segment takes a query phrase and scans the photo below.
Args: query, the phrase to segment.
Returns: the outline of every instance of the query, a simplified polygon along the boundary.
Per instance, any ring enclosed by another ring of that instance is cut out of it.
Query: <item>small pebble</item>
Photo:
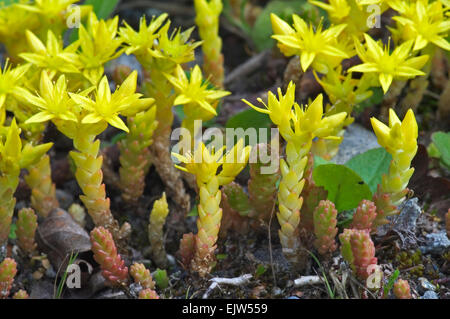
[[[426,253],[431,253],[439,255],[443,254],[450,246],[450,241],[447,236],[445,231],[442,231],[438,233],[433,233],[426,235],[425,241],[426,241],[425,245],[420,247],[421,252],[425,254]]]
[[[274,287],[272,291],[272,293],[274,296],[278,296],[282,294],[282,290],[278,287]]]
[[[420,276],[419,281],[421,285],[424,289],[426,291],[435,291],[436,289],[436,287],[425,278]]]
[[[422,297],[419,299],[439,299],[438,295],[433,291],[429,290],[430,291],[426,291]]]

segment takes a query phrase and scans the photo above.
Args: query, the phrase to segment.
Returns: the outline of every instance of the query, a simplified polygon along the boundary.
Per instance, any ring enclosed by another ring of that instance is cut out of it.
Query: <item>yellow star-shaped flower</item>
[[[448,30],[450,30],[450,22],[445,17],[445,12],[440,1],[435,1],[429,4],[428,0],[420,0],[409,3],[405,1],[392,1],[391,5],[395,9],[400,12],[400,15],[392,18],[401,26],[398,30],[392,29],[395,35],[399,37],[404,37],[415,40],[414,41],[413,51],[421,50],[431,43],[448,51],[450,51],[450,44],[446,39]]]
[[[126,116],[133,115],[142,110],[150,106],[154,101],[154,99],[148,98],[141,99],[142,94],[136,93],[137,75],[137,71],[133,71],[115,92],[111,93],[108,80],[106,76],[102,78],[94,93],[95,99],[93,100],[85,95],[71,93],[70,95],[73,101],[87,111],[87,115],[83,117],[81,123],[86,124],[90,124],[105,121],[111,125],[124,131],[129,132],[129,130],[123,121],[119,116],[121,114]]]
[[[359,40],[355,38],[355,44],[357,52],[363,63],[359,65],[354,66],[347,71],[350,72],[354,72],[373,73],[378,75],[378,79],[385,93],[387,92],[394,78],[409,78],[426,74],[420,70],[428,60],[428,55],[424,55],[416,57],[410,57],[411,49],[413,44],[412,40],[406,42],[395,48],[391,54],[389,51],[389,46],[383,46],[376,42],[368,35],[364,34],[366,42],[366,49],[360,44]]]
[[[175,72],[175,76],[168,74],[166,76],[173,86],[178,94],[174,102],[174,105],[181,105],[192,104],[197,105],[213,115],[217,115],[215,108],[219,99],[230,94],[230,92],[216,89],[208,89],[208,83],[204,79],[200,68],[197,64],[191,71],[189,80],[186,75],[186,74],[180,65],[177,65]]]
[[[308,26],[306,22],[297,15],[293,14],[293,29],[275,14],[271,14],[272,27],[275,34],[271,37],[279,41],[279,46],[283,53],[287,55],[296,55],[300,56],[300,61],[303,71],[306,71],[311,65],[321,73],[325,73],[329,70],[329,65],[334,59],[338,58],[341,60],[350,57],[348,52],[345,52],[338,48],[338,38],[347,25],[342,24],[323,30],[322,21],[315,30],[311,24]]]
[[[16,96],[20,95],[21,81],[24,76],[30,67],[30,63],[25,65],[12,68],[7,59],[2,71],[0,67],[0,110],[4,106],[7,96],[10,95]]]
[[[76,42],[63,49],[63,44],[62,40],[57,38],[51,30],[48,31],[46,45],[31,31],[27,30],[26,34],[32,53],[21,53],[19,56],[28,62],[40,68],[51,71],[53,74],[57,72],[66,73],[79,73],[79,58],[75,52],[78,45]]]

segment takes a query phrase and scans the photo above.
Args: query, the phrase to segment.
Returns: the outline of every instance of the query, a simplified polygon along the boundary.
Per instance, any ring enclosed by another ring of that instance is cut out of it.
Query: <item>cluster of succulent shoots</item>
[[[390,0],[386,1],[378,0],[372,1],[357,0],[323,1],[308,0],[310,3],[326,11],[331,25],[326,29],[322,22],[317,26],[309,24],[297,15],[292,16],[293,23],[292,27],[275,14],[271,14],[273,37],[282,53],[287,56],[299,56],[301,69],[297,72],[306,72],[311,70],[328,97],[329,103],[325,107],[325,113],[329,115],[344,112],[348,113],[345,121],[335,128],[334,136],[343,136],[344,127],[353,122],[352,109],[372,96],[374,87],[381,87],[384,93],[395,96],[405,86],[408,79],[416,83],[407,100],[411,102],[409,106],[401,107],[401,113],[405,114],[408,108],[416,108],[420,102],[426,89],[433,56],[441,50],[450,51],[450,45],[445,38],[450,27],[447,19],[448,5],[441,1],[418,0],[413,1]],[[387,41],[375,40],[371,35],[371,28],[381,28],[381,14],[389,9],[394,9],[393,23],[388,27],[390,35]],[[312,144],[314,153],[328,159],[336,154],[340,140],[319,139]],[[377,12],[373,14],[374,6]],[[359,59],[349,59],[355,56]]]
[[[1,256],[2,246],[7,245],[16,202],[14,197],[22,169],[27,171],[25,181],[31,189],[31,207],[18,211],[17,244],[26,255],[33,256],[38,252],[34,238],[38,222],[59,206],[51,176],[49,151],[53,143],[43,143],[43,136],[49,122],[74,143],[70,156],[74,166],[76,180],[82,192],[80,199],[95,226],[90,236],[95,259],[102,269],[102,274],[113,287],[124,287],[130,284],[130,275],[141,288],[139,299],[159,299],[149,270],[142,264],[127,265],[121,254],[131,233],[131,226],[125,222],[121,226],[113,214],[103,181],[103,156],[100,151],[100,135],[110,126],[126,133],[118,143],[120,154],[119,183],[124,201],[134,208],[144,191],[146,175],[153,164],[165,185],[165,193],[155,202],[149,217],[148,235],[153,262],[160,267],[167,267],[167,256],[164,246],[164,223],[169,214],[167,199],[171,199],[181,212],[189,212],[191,200],[185,189],[182,178],[193,183],[198,195],[197,233],[185,234],[181,240],[179,254],[183,267],[206,277],[216,265],[215,253],[219,237],[229,229],[250,226],[257,229],[275,214],[279,224],[279,236],[284,255],[295,269],[305,270],[309,250],[314,249],[325,259],[339,249],[357,278],[366,279],[377,260],[371,234],[396,214],[408,191],[406,187],[413,173],[411,162],[417,151],[418,130],[413,110],[408,110],[402,121],[390,109],[388,125],[372,117],[372,125],[379,142],[392,156],[390,167],[373,198],[360,201],[349,227],[339,234],[336,205],[327,198],[327,191],[315,185],[312,175],[314,154],[330,158],[337,152],[345,127],[353,122],[352,109],[371,96],[371,87],[381,86],[385,94],[394,81],[427,75],[427,63],[436,46],[448,51],[449,45],[442,36],[450,27],[444,20],[446,10],[440,1],[419,0],[415,2],[362,0],[310,1],[328,12],[333,26],[325,30],[322,24],[315,28],[293,14],[293,27],[273,14],[271,18],[275,38],[282,53],[299,56],[302,73],[312,68],[330,103],[324,106],[324,94],[319,94],[307,105],[296,104],[295,83],[289,83],[285,92],[268,93],[268,101],[261,107],[245,102],[257,111],[268,115],[285,142],[285,154],[270,158],[279,163],[279,171],[263,175],[258,154],[275,152],[266,143],[247,147],[241,139],[232,147],[216,149],[197,140],[193,121],[213,119],[222,98],[231,93],[223,90],[223,60],[218,32],[218,18],[222,8],[221,0],[196,0],[197,22],[202,43],[190,39],[193,29],[169,31],[171,23],[166,13],[148,21],[142,17],[138,31],[125,23],[119,28],[119,18],[98,19],[90,6],[81,6],[83,22],[77,31],[78,39],[66,46],[62,36],[66,30],[67,6],[78,2],[74,0],[40,0],[31,4],[23,0],[0,10],[0,42],[4,44],[10,59],[0,71],[0,298],[8,297],[17,268],[15,260]],[[384,11],[389,6],[399,12],[392,29],[394,50],[368,35],[366,5],[378,3]],[[170,153],[170,138],[174,117],[173,106],[182,106],[185,116],[181,126],[190,132],[195,148],[183,147],[179,153]],[[105,72],[105,64],[123,54],[134,55],[144,69],[139,86],[137,71],[119,70],[113,91]],[[234,180],[253,155],[247,192]],[[194,52],[202,44],[205,64],[203,70],[196,64],[186,75],[186,63],[195,61]],[[402,280],[393,287],[398,298],[410,298],[409,285]],[[357,55],[363,62],[344,71],[342,61]],[[83,216],[82,209],[74,206],[72,216]],[[25,298],[27,293],[19,290],[14,297]],[[357,73],[364,73],[359,79],[352,77]],[[180,162],[175,166],[172,157]]]
[[[211,119],[217,114],[216,109],[221,98],[229,93],[210,85],[198,65],[193,68],[188,79],[183,68],[184,64],[194,60],[194,50],[203,43],[205,54],[205,73],[220,86],[223,79],[223,58],[219,48],[213,48],[221,41],[218,35],[218,19],[221,9],[221,1],[216,1],[214,10],[208,2],[198,2],[199,23],[204,42],[195,42],[189,38],[194,28],[183,31],[179,29],[169,30],[171,23],[166,13],[152,19],[149,24],[142,18],[139,29],[135,30],[125,23],[120,27],[118,17],[99,19],[90,5],[79,5],[81,24],[72,31],[78,36],[70,45],[63,41],[63,35],[69,29],[70,7],[77,0],[42,0],[31,3],[20,0],[13,4],[2,6],[0,10],[0,42],[5,45],[8,58],[0,71],[0,247],[7,245],[16,202],[14,194],[18,186],[21,169],[28,171],[24,179],[31,190],[31,207],[18,211],[17,228],[17,242],[22,251],[31,256],[38,253],[34,237],[38,221],[48,216],[59,204],[51,177],[50,157],[47,153],[53,145],[42,141],[49,121],[74,143],[70,155],[75,171],[75,177],[82,192],[80,199],[96,227],[91,234],[93,250],[106,278],[113,284],[122,285],[128,283],[128,271],[117,251],[116,245],[122,249],[132,229],[128,223],[120,224],[113,215],[103,181],[103,158],[98,137],[109,125],[127,133],[118,143],[120,155],[119,183],[124,201],[135,207],[144,191],[146,175],[152,163],[166,185],[166,192],[182,212],[189,212],[190,200],[177,169],[173,166],[170,153],[170,137],[173,118],[172,106],[183,105],[186,117],[182,125],[191,130],[194,121]],[[165,195],[155,205],[149,219],[149,239],[154,260],[160,267],[165,267],[167,262],[163,239],[163,227],[169,210]],[[111,90],[110,81],[105,74],[105,64],[123,54],[134,54],[143,67],[143,76],[138,87],[138,72],[123,68],[115,73],[116,88]],[[16,270],[15,264],[6,258],[0,272],[2,291],[8,291]],[[142,284],[142,298],[157,298],[152,285]],[[212,30],[205,19],[206,10],[213,10],[216,14]],[[74,209],[74,219],[78,216],[79,209]]]

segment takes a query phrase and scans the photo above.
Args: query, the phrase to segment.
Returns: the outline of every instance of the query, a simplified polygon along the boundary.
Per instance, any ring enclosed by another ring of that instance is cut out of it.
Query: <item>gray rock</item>
[[[40,281],[33,281],[31,287],[30,299],[53,299],[54,286],[52,282],[50,281],[42,280],[38,280]]]
[[[133,283],[129,285],[129,291],[132,296],[137,299],[139,296],[140,291],[144,290],[143,289],[143,288],[140,284],[134,283]]]
[[[132,70],[137,70],[138,72],[139,79],[142,79],[142,68],[138,61],[137,60],[134,55],[130,55],[122,54],[122,55],[108,63],[105,68],[105,72],[108,74],[112,74],[117,66],[122,65],[129,67]],[[114,90],[115,89],[115,85],[113,85],[112,89]],[[112,84],[114,83],[109,83]]]
[[[278,287],[274,287],[273,286],[272,293],[274,296],[278,296],[282,294],[282,290]]]
[[[402,241],[404,248],[415,246],[417,242],[415,234],[417,223],[417,221],[421,213],[421,209],[418,203],[418,198],[413,198],[406,200],[399,206],[400,214],[397,216],[392,216],[387,218],[392,222],[389,224],[378,227],[377,234],[380,236],[384,236],[391,229],[398,234]]]
[[[435,286],[431,283],[425,278],[424,277],[420,277],[419,280],[421,286],[424,290],[425,291],[434,291],[436,290],[436,286]]]
[[[430,291],[426,291],[422,297],[419,298],[421,299],[439,299],[439,297],[434,291],[428,290]]]
[[[101,293],[97,296],[94,298],[99,299],[129,299],[126,294],[122,291],[121,291],[109,289]]]
[[[340,146],[337,155],[331,160],[337,164],[343,164],[356,155],[363,153],[371,149],[381,147],[378,143],[375,134],[371,131],[368,130],[359,124],[353,123],[346,130],[344,134],[344,138]]]
[[[442,254],[443,253],[450,247],[450,241],[447,236],[445,231],[440,231],[442,232],[427,234],[425,238],[425,245],[421,246],[420,249],[422,253]]]
[[[0,245],[0,262],[1,262],[6,258],[7,254],[7,246],[6,244],[4,245]]]
[[[65,191],[58,189],[57,188],[55,193],[61,208],[62,208],[65,210],[67,210],[74,201],[74,197],[69,193]]]

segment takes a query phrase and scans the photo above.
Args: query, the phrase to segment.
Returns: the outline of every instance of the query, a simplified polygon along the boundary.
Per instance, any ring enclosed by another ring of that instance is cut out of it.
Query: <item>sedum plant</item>
[[[376,42],[368,35],[364,34],[367,48],[364,48],[359,41],[355,40],[355,45],[357,52],[363,63],[350,68],[347,72],[353,72],[372,73],[377,76],[384,93],[386,94],[393,81],[395,78],[406,79],[426,74],[419,69],[424,66],[429,57],[426,55],[415,57],[410,57],[413,41],[407,41],[396,47],[391,54],[389,46],[383,46]]]
[[[91,12],[88,17],[87,26],[80,25],[78,32],[78,41],[74,44],[79,44],[77,54],[84,78],[88,80],[91,85],[98,85],[104,74],[104,64],[118,57],[123,53],[124,49],[119,49],[123,42],[118,36],[118,26],[119,18],[117,16],[112,19],[104,20],[100,20],[96,17],[95,13]]]
[[[18,124],[24,131],[24,138],[30,143],[36,145],[41,143],[44,128],[40,124],[31,126],[22,123],[30,116],[21,105],[24,102],[22,96],[28,81],[26,79],[30,74],[31,63],[20,66],[12,67],[8,60],[7,60],[0,74],[0,117],[5,116],[5,111],[13,112],[18,120]],[[47,216],[52,209],[59,206],[55,193],[55,187],[51,179],[50,159],[47,155],[43,155],[38,162],[28,167],[28,174],[25,178],[25,180],[32,191],[31,199],[32,205],[42,217]]]
[[[373,197],[373,201],[377,207],[377,214],[374,223],[374,227],[388,223],[387,217],[398,213],[397,207],[404,201],[405,197],[408,192],[407,187],[409,181],[415,169],[411,167],[412,160],[416,154],[418,148],[417,144],[418,128],[413,111],[409,109],[402,122],[392,109],[389,109],[389,123],[387,126],[375,118],[371,118],[371,122],[379,144],[385,148],[387,152],[392,155],[392,160],[389,167],[389,172],[383,176],[382,181]]]
[[[46,72],[42,72],[40,84],[40,96],[27,94],[28,100],[38,108],[39,112],[27,120],[27,123],[43,122],[51,120],[62,133],[73,140],[75,150],[70,153],[76,167],[75,177],[84,194],[80,197],[93,220],[95,225],[107,228],[113,235],[115,239],[123,239],[130,233],[129,225],[125,224],[120,228],[110,210],[110,199],[106,197],[105,186],[102,182],[103,176],[101,168],[103,159],[99,154],[100,141],[95,137],[106,129],[109,124],[124,131],[129,132],[129,130],[119,115],[134,116],[138,111],[145,110],[154,100],[146,98],[141,100],[141,94],[136,93],[137,71],[129,75],[120,87],[112,94],[107,78],[103,77],[98,86],[90,88],[77,94],[68,92],[66,80],[64,75],[60,76],[56,82],[52,82]]]
[[[377,214],[377,208],[373,202],[368,200],[362,200],[358,205],[352,221],[351,228],[356,229],[365,230],[369,229],[369,230],[373,229],[373,224],[376,218]]]
[[[5,258],[0,264],[0,299],[5,299],[8,297],[14,281],[14,278],[17,272],[17,265],[14,259],[9,258]]]
[[[204,64],[203,65],[203,69],[212,83],[217,87],[223,87],[224,75],[224,68],[223,64],[224,60],[223,56],[221,52],[222,46],[222,41],[219,35],[219,20],[223,7],[222,0],[194,0],[194,3],[196,14],[195,22],[198,27],[200,37],[203,41],[202,46]]]
[[[197,65],[191,70],[189,79],[180,65],[177,65],[174,75],[166,74],[167,78],[173,86],[177,94],[173,105],[183,105],[183,111],[186,116],[182,122],[182,127],[186,128],[190,133],[193,141],[199,132],[194,132],[194,121],[197,120],[207,121],[212,119],[217,113],[216,109],[221,98],[230,94],[230,92],[212,88],[209,88],[208,82],[203,79],[203,76],[199,66]]]
[[[119,143],[120,156],[119,159],[121,165],[119,170],[121,189],[122,187],[122,198],[127,202],[136,205],[139,199],[143,194],[145,186],[145,177],[150,167],[150,152],[149,147],[153,142],[153,134],[158,124],[155,118],[157,107],[153,106],[147,110],[138,113],[134,116],[127,119],[127,125],[129,132]]]
[[[55,34],[62,34],[67,28],[73,13],[71,9],[73,4],[79,0],[39,0],[32,2],[25,0],[16,0],[8,6],[3,6],[0,12],[0,42],[4,44],[10,58],[15,62],[20,61],[18,54],[27,51],[27,40],[25,34],[28,29],[40,37],[45,38],[49,29]],[[77,4],[76,8],[79,10],[81,20],[92,10],[92,6]]]
[[[133,264],[130,268],[130,274],[133,278],[135,282],[139,284],[145,289],[154,289],[155,287],[155,283],[153,280],[149,270],[142,264],[140,263],[133,263]]]
[[[90,234],[90,238],[95,261],[101,266],[103,277],[108,280],[109,283],[115,286],[120,286],[128,282],[128,268],[124,265],[124,261],[118,253],[111,233],[105,228],[100,226],[93,229]]]
[[[31,166],[28,170],[28,175],[24,177],[26,182],[30,187],[32,192],[31,197],[31,205],[38,213],[41,217],[47,217],[53,209],[59,207],[59,203],[56,197],[56,188],[51,178],[51,173],[50,158],[48,154],[45,154],[36,164]]]
[[[125,45],[125,54],[134,54],[143,67],[145,75],[142,91],[148,96],[154,98],[157,107],[156,118],[159,124],[154,133],[154,141],[150,148],[153,163],[160,176],[167,188],[167,192],[182,209],[188,213],[190,205],[189,197],[186,193],[179,173],[172,165],[169,151],[171,130],[174,117],[172,110],[176,96],[173,91],[173,86],[166,77],[166,74],[171,74],[176,70],[177,66],[194,60],[194,50],[202,43],[188,41],[193,30],[192,28],[182,32],[177,30],[169,34],[170,21],[163,22],[167,19],[167,14],[162,14],[147,25],[145,18],[141,18],[139,31],[135,31],[127,24],[119,30],[120,36]]]
[[[37,217],[33,209],[29,208],[22,208],[18,213],[18,219],[16,224],[17,228],[16,233],[18,241],[19,246],[26,254],[32,255],[36,253],[37,245],[35,241],[35,234],[37,227]]]
[[[19,290],[13,295],[13,299],[28,299],[29,297],[28,293],[25,290],[21,289]]]
[[[195,237],[195,252],[190,265],[191,269],[198,273],[203,277],[211,271],[215,257],[214,254],[219,233],[222,215],[222,210],[220,207],[221,197],[220,186],[228,184],[238,175],[245,166],[250,155],[251,147],[249,146],[244,147],[244,141],[239,139],[238,143],[224,155],[225,147],[216,150],[214,149],[210,150],[201,142],[195,150],[193,154],[189,153],[184,155],[172,153],[180,162],[185,164],[185,167],[177,165],[176,167],[184,171],[195,175],[197,183],[199,197],[197,227],[199,231]],[[218,173],[219,167],[222,170]]]
[[[6,243],[9,235],[11,222],[14,210],[15,202],[14,194],[19,183],[20,170],[28,168],[34,163],[38,162],[43,155],[51,148],[52,143],[48,143],[36,146],[28,144],[23,145],[20,136],[21,131],[17,124],[15,119],[13,119],[10,126],[6,127],[0,126],[0,215],[0,246]],[[0,118],[0,122],[4,122],[4,118]]]
[[[163,238],[164,236],[163,229],[167,216],[169,213],[168,203],[167,202],[165,193],[163,193],[162,197],[154,202],[152,210],[150,214],[148,229],[148,236],[151,247],[153,260],[158,267],[165,268],[167,267],[167,257],[166,252],[164,246],[164,242]]]
[[[314,212],[314,231],[316,238],[314,244],[316,248],[321,255],[326,255],[331,253],[336,250],[337,246],[335,240],[338,230],[336,226],[337,224],[337,211],[334,205],[331,201],[327,200],[323,200],[319,202],[319,203]]]
[[[372,88],[380,86],[386,95],[394,80],[393,88],[389,93],[389,101],[395,101],[396,97],[406,84],[406,80],[411,79],[411,87],[404,102],[414,105],[421,99],[427,85],[422,83],[429,72],[432,52],[428,50],[417,51],[417,41],[421,41],[420,48],[430,41],[434,41],[442,47],[447,47],[448,43],[444,39],[439,37],[439,33],[446,32],[450,27],[443,19],[442,5],[436,0],[432,5],[423,0],[407,4],[403,1],[375,1],[349,0],[315,1],[309,0],[310,3],[327,11],[328,17],[332,24],[328,29],[324,30],[321,24],[316,28],[308,24],[297,15],[293,15],[293,27],[274,14],[271,15],[272,28],[278,47],[285,56],[299,56],[302,70],[297,70],[301,74],[311,68],[317,80],[329,97],[330,103],[325,109],[326,115],[347,112],[347,120],[334,132],[334,136],[343,136],[345,127],[353,122],[352,113],[353,109],[371,97],[373,92]],[[390,28],[394,41],[386,45],[374,39],[366,33],[372,27],[380,23],[380,16],[372,13],[375,4],[381,13],[391,7],[399,12],[394,18],[398,28]],[[340,141],[319,139],[315,140],[312,149],[313,153],[329,160],[337,154]],[[343,61],[356,56],[361,63],[349,59],[350,67],[344,68]],[[427,17],[424,10],[428,6],[430,18]],[[419,18],[409,17],[423,11]],[[420,33],[412,31],[422,26]],[[354,76],[361,72],[362,76]],[[417,12],[416,7],[422,10]]]
[[[278,209],[277,218],[281,227],[279,234],[284,254],[292,264],[304,269],[305,255],[301,253],[301,246],[299,236],[299,225],[301,218],[300,212],[303,201],[301,194],[305,182],[304,174],[313,139],[317,137],[328,138],[338,138],[331,135],[335,127],[341,124],[347,116],[345,112],[323,117],[323,98],[320,94],[308,107],[301,107],[295,101],[295,86],[291,81],[284,96],[279,88],[278,92],[278,100],[273,93],[268,92],[268,102],[264,109],[255,106],[244,100],[249,105],[259,112],[268,114],[273,123],[278,127],[280,134],[286,142],[286,159],[280,159],[281,180],[278,193]]]
[[[375,256],[375,248],[369,234],[368,230],[349,229],[345,229],[344,232],[339,235],[339,239],[341,244],[341,253],[345,260],[348,262],[354,273],[359,279],[364,280],[369,276],[369,265],[377,265],[377,259]]]
[[[410,288],[409,284],[407,280],[400,279],[394,284],[393,288],[395,297],[398,299],[412,299],[411,293],[410,292]]]
[[[139,296],[138,299],[159,299],[159,297],[155,291],[151,289],[144,289],[139,292]]]
[[[254,146],[250,158],[250,176],[247,189],[249,194],[247,195],[242,187],[238,184],[233,182],[224,186],[222,191],[226,196],[226,201],[229,206],[241,216],[246,216],[253,219],[269,222],[270,216],[275,204],[277,192],[277,183],[280,177],[280,173],[278,169],[272,173],[262,173],[261,168],[265,166],[261,159],[261,155],[265,155],[270,156],[272,160],[279,162],[278,152],[273,155],[269,144],[260,143]],[[236,222],[242,224],[241,220],[237,219]],[[224,215],[224,219],[229,217]]]

